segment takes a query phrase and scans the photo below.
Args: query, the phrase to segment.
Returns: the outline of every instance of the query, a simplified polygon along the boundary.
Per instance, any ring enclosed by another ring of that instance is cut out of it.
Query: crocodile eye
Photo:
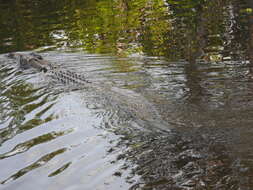
[[[33,52],[29,54],[40,60],[43,60],[42,56],[36,53]]]
[[[40,69],[42,70],[40,71],[43,71],[45,74],[48,70],[48,69],[44,67]]]

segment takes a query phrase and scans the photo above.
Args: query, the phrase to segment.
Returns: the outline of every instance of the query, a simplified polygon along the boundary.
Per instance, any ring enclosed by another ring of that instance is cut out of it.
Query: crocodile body
[[[74,72],[59,68],[54,66],[49,62],[43,59],[40,55],[33,53],[26,55],[15,53],[11,53],[7,57],[17,59],[21,69],[26,69],[33,68],[41,72],[41,71],[46,73],[50,75],[54,79],[64,84],[77,85],[81,87],[88,87],[89,91],[93,91],[99,95],[102,99],[106,100],[107,104],[111,105],[112,108],[118,107],[126,113],[130,113],[132,118],[140,125],[151,130],[159,130],[169,132],[168,123],[164,122],[160,115],[153,104],[140,94],[130,90],[114,87],[111,86],[104,83],[98,84],[100,85],[91,83],[83,76]]]

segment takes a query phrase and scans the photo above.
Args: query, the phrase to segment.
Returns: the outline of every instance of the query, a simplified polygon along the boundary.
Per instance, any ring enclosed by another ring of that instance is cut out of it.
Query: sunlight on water
[[[31,70],[21,72],[14,62],[2,57],[1,72],[1,103],[4,109],[1,110],[1,134],[0,161],[2,171],[0,175],[1,183],[7,188],[16,188],[15,181],[23,183],[22,188],[30,188],[28,181],[34,178],[34,183],[43,183],[42,187],[52,187],[56,189],[66,186],[75,188],[86,187],[115,188],[120,187],[127,188],[136,183],[143,170],[149,173],[152,167],[156,167],[160,158],[168,157],[167,164],[174,167],[173,159],[184,166],[184,162],[196,160],[203,162],[207,158],[212,162],[223,162],[227,159],[231,160],[229,164],[219,166],[232,171],[232,165],[239,161],[243,164],[244,157],[233,160],[230,156],[232,150],[226,148],[221,152],[219,143],[226,143],[230,148],[244,146],[240,152],[248,155],[246,146],[237,133],[243,128],[246,133],[240,132],[246,139],[250,133],[247,128],[250,124],[248,117],[250,110],[245,115],[243,102],[239,98],[249,96],[251,87],[244,83],[240,92],[232,87],[242,80],[238,78],[246,69],[236,63],[222,64],[199,64],[198,71],[204,81],[198,80],[199,76],[190,74],[192,70],[197,69],[184,62],[176,64],[167,62],[161,59],[147,58],[130,58],[122,60],[115,57],[74,53],[63,53],[49,52],[41,55],[63,69],[84,74],[91,82],[79,90],[73,89],[69,83],[62,84],[41,73]],[[179,183],[185,183],[190,179],[182,177],[175,168],[166,174]],[[141,167],[141,162],[152,162],[153,153],[158,156],[151,168]],[[137,70],[130,70],[121,73],[121,67],[117,67],[118,63],[123,63],[130,68],[134,66]],[[244,125],[238,128],[238,123],[235,118],[245,118]],[[228,187],[234,183],[236,173],[230,176],[231,180],[227,182]],[[170,180],[161,181],[159,174],[157,184],[171,184]],[[161,126],[166,126],[169,133],[159,132]],[[227,93],[234,97],[232,102],[227,102]],[[241,110],[237,117],[230,108]],[[208,149],[199,150],[198,146],[204,146]],[[149,184],[149,180],[144,177],[140,178]],[[153,152],[158,142],[160,148]],[[144,182],[138,182],[136,187],[140,187]],[[181,143],[190,148],[181,148]],[[228,177],[229,173],[223,173],[224,178]],[[218,159],[210,155],[219,155]],[[219,88],[225,84],[227,88]],[[237,145],[233,141],[243,143]],[[185,173],[190,172],[185,167]],[[49,178],[55,178],[52,182]],[[132,156],[140,154],[139,157]],[[131,169],[134,174],[130,174]],[[187,156],[188,161],[184,160]]]
[[[2,121],[0,134],[1,138],[0,157],[2,170],[0,175],[2,184],[11,185],[11,181],[16,180],[22,177],[21,182],[28,185],[25,181],[34,178],[47,179],[47,176],[52,177],[61,176],[55,182],[59,180],[65,185],[73,180],[79,180],[79,186],[83,184],[94,186],[101,185],[101,180],[108,183],[117,179],[117,184],[124,184],[124,181],[118,181],[117,177],[113,177],[113,173],[120,167],[120,164],[115,164],[112,169],[105,169],[110,166],[110,162],[115,156],[113,155],[107,156],[107,151],[114,143],[117,138],[112,134],[102,130],[101,129],[102,118],[98,116],[99,111],[95,104],[92,109],[87,109],[87,102],[85,102],[85,97],[78,92],[71,92],[59,93],[59,91],[52,89],[48,89],[47,82],[44,80],[45,86],[36,89],[31,86],[37,86],[37,83],[30,84],[25,81],[28,74],[23,74],[15,69],[11,68],[9,64],[1,68],[1,75],[2,79],[1,86],[5,86],[5,77],[10,77],[5,74],[8,69],[10,73],[16,72],[16,76],[13,81],[13,86],[7,90],[1,92],[1,98],[7,100],[0,103],[7,109],[1,110]],[[98,175],[97,171],[105,171],[98,182],[90,179],[91,176]],[[78,172],[79,179],[75,175],[71,177],[73,172]],[[83,171],[78,171],[83,162]],[[70,171],[65,174],[60,176],[66,169]],[[10,187],[15,188],[15,183]],[[60,188],[56,184],[55,189]],[[7,164],[9,167],[3,167]],[[30,186],[24,186],[26,189]],[[41,172],[45,173],[41,176]]]
[[[31,68],[22,71],[17,62],[4,54],[0,54],[0,189],[76,189],[132,189],[178,189],[182,190],[207,189],[236,189],[251,190],[253,186],[252,138],[253,90],[252,79],[253,47],[252,4],[250,0],[236,1],[227,0],[201,1],[150,0],[118,1],[106,0],[96,1],[90,0],[54,1],[0,1],[0,53],[15,51],[28,55],[32,51],[36,51],[46,60],[53,64],[54,68],[44,73]]]

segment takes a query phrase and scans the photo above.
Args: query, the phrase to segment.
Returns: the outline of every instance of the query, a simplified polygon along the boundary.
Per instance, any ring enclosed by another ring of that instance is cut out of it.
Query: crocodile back
[[[52,78],[64,84],[79,85],[86,85],[90,82],[82,75],[72,71],[66,70],[55,68],[51,69],[50,69],[48,73]]]

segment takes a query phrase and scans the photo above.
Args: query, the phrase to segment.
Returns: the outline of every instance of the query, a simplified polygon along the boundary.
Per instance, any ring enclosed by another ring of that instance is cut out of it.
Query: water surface
[[[252,189],[252,157],[253,92],[252,77],[252,1],[179,1],[123,1],[85,1],[81,0],[67,1],[13,1],[0,1],[0,85],[0,182],[3,189],[94,189]],[[36,50],[47,60],[55,64],[61,69],[68,70],[84,75],[90,82],[87,86],[75,87],[70,83],[63,84],[44,73],[30,69],[24,71],[20,70],[17,63],[4,55],[11,51],[21,51],[25,54]]]

